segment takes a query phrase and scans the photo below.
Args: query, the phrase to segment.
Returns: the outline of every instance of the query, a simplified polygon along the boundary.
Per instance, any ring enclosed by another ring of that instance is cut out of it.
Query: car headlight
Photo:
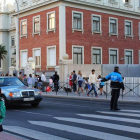
[[[20,92],[12,92],[8,94],[10,95],[8,96],[13,97],[21,97],[21,96]]]
[[[40,95],[41,93],[41,91],[35,91],[35,93],[34,91],[35,95]]]

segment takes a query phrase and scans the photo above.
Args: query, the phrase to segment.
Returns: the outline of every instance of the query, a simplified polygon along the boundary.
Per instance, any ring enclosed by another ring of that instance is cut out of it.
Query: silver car
[[[4,100],[6,106],[14,104],[30,104],[35,107],[39,105],[40,101],[42,100],[41,91],[37,89],[31,88],[28,87],[23,84],[18,78],[14,77],[0,77],[0,86],[2,93],[2,100]]]

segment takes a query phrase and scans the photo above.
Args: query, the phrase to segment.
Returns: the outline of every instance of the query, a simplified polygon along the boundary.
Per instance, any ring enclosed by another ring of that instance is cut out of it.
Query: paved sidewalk
[[[6,132],[1,132],[0,135],[0,140],[25,140],[21,138],[19,138],[19,137]]]
[[[90,98],[89,96],[88,98],[86,92],[83,96],[81,92],[81,94],[76,94],[72,92],[70,93],[69,91],[68,95],[65,91],[59,91],[59,93],[58,91],[56,96],[56,93],[57,92],[49,92],[45,93],[47,92],[42,92],[42,96],[52,97],[65,98],[77,99],[90,100],[101,100],[106,101],[104,100],[108,101],[107,100],[109,101],[111,99],[111,95],[110,94],[106,96],[107,95],[99,95],[98,93],[98,98],[94,96],[96,95],[92,94],[94,93],[90,94]],[[127,102],[140,103],[140,97],[136,95],[132,95],[128,94],[129,95],[125,95],[122,99],[122,97],[120,94],[119,101],[122,102]]]

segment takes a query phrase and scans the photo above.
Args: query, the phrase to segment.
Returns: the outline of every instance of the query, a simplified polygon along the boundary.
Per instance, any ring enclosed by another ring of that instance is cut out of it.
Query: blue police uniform
[[[114,109],[115,110],[119,110],[117,105],[118,99],[120,95],[120,89],[124,89],[123,90],[125,89],[124,86],[122,77],[120,73],[116,71],[115,71],[111,73],[102,80],[102,82],[105,81],[111,80],[111,89],[112,87],[111,95],[112,97],[111,98],[110,109],[113,110]]]

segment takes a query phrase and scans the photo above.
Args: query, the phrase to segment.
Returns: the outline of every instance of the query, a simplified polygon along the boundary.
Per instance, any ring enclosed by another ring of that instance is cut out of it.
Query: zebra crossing
[[[76,116],[72,118],[70,117],[54,117],[52,118],[56,121],[52,122],[48,121],[36,121],[28,120],[28,122],[36,127],[38,126],[40,127],[44,127],[48,129],[52,129],[60,131],[67,133],[73,134],[73,140],[78,138],[74,138],[74,134],[78,135],[79,136],[84,136],[85,140],[92,140],[96,139],[109,140],[140,140],[140,111],[138,110],[123,110],[118,112],[108,111],[97,111],[92,114],[75,114]],[[29,139],[48,140],[67,140],[71,138],[67,137],[63,136],[64,135],[58,136],[53,134],[42,132],[35,130],[18,126],[12,126],[4,125],[4,129],[12,133],[20,134],[20,135],[28,137]],[[98,129],[96,128],[100,128],[100,130]]]

